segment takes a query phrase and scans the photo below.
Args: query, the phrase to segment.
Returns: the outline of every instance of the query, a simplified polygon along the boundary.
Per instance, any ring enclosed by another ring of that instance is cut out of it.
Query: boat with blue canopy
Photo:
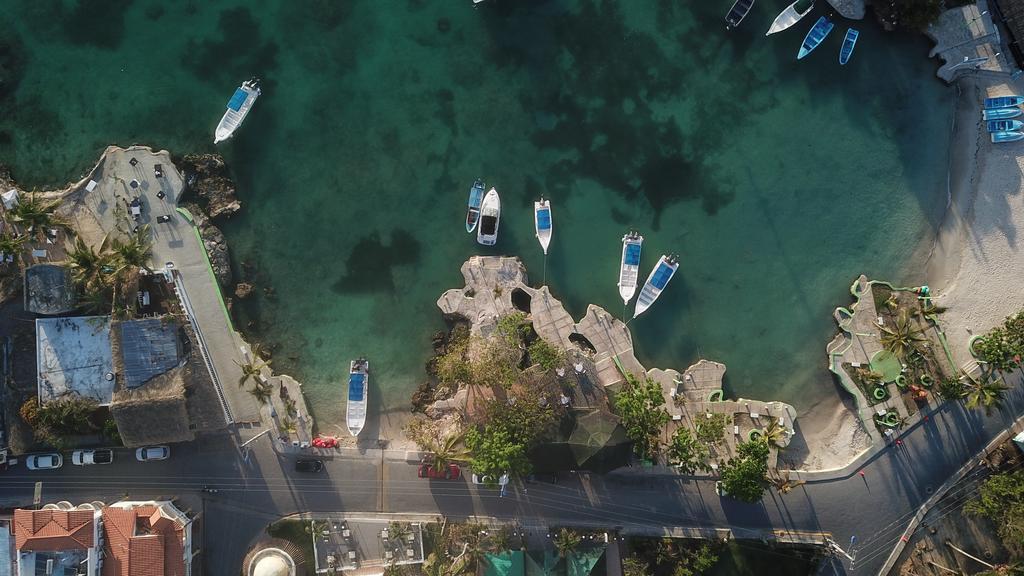
[[[1022,110],[1018,107],[1011,107],[1009,108],[987,109],[982,111],[984,120],[1002,120],[1015,118],[1022,115]]]
[[[987,131],[991,132],[1010,131],[1017,131],[1024,130],[1024,122],[1017,120],[990,120],[986,122]]]
[[[984,108],[989,109],[1003,108],[1024,105],[1024,97],[1015,95],[1008,96],[987,98],[984,100]]]
[[[632,299],[636,292],[643,240],[643,236],[633,230],[622,237],[622,253],[618,285],[619,291],[625,306]]]
[[[479,221],[480,209],[484,195],[485,184],[481,179],[477,179],[471,187],[469,192],[467,213],[466,220],[466,229],[467,233],[472,233],[475,229]]]
[[[544,254],[546,257],[553,230],[553,224],[551,214],[550,201],[541,198],[539,201],[535,201],[534,205],[535,209],[535,232]]]
[[[1024,139],[1024,132],[1010,131],[1000,131],[991,133],[991,141],[994,143],[998,143],[1015,142]]]
[[[849,60],[855,48],[857,40],[859,36],[859,32],[853,28],[849,28],[846,33],[839,55],[839,61],[840,65],[845,65]]]
[[[241,85],[235,92],[227,104],[227,108],[215,131],[214,144],[229,139],[240,126],[249,112],[252,106],[261,93],[260,82],[258,78],[252,78]]]
[[[818,47],[823,40],[827,37],[834,27],[834,25],[826,16],[821,16],[811,28],[806,35],[799,50],[797,60],[802,59]]]
[[[368,377],[369,363],[364,357],[350,362],[350,370],[347,409],[347,426],[351,436],[358,436],[365,425],[368,389]]]
[[[663,255],[658,262],[647,279],[642,289],[637,301],[633,317],[635,318],[645,311],[655,302],[674,275],[679,266],[678,261],[678,257],[673,255]]]

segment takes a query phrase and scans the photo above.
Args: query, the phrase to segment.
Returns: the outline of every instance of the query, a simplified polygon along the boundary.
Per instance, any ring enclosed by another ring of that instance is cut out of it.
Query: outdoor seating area
[[[311,521],[314,543],[315,567],[318,574],[332,570],[357,570],[362,568],[392,565],[408,565],[422,563],[424,558],[422,528],[419,523],[397,522],[369,519],[330,518]]]

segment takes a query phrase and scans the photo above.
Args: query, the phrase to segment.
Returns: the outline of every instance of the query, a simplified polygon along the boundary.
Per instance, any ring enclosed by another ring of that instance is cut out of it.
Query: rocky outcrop
[[[236,285],[234,293],[236,297],[240,299],[244,299],[250,296],[254,289],[254,287],[251,283],[241,282]]]
[[[857,20],[864,19],[866,4],[865,0],[828,0],[829,4],[840,14],[845,18]]]
[[[215,226],[199,205],[192,204],[184,205],[192,214],[201,236],[213,270],[219,284],[224,288],[230,288],[233,283],[228,247],[225,237],[219,228]]]
[[[177,163],[184,174],[189,198],[203,208],[203,212],[213,219],[230,217],[242,207],[235,193],[235,187],[222,157],[215,154],[191,154],[185,156]]]

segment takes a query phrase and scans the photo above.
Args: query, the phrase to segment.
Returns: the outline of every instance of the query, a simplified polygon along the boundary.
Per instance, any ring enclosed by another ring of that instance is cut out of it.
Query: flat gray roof
[[[115,381],[106,377],[113,372],[110,342],[110,316],[89,316],[87,317],[49,318],[36,320],[38,394],[40,402],[45,402],[70,393],[95,399],[101,405],[110,405]]]
[[[158,318],[127,321],[119,323],[124,384],[128,389],[137,388],[152,378],[164,373],[178,365],[180,361],[180,350],[177,324],[170,320],[165,321]]]

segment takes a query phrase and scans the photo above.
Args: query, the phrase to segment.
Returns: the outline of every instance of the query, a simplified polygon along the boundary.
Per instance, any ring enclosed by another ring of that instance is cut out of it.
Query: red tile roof
[[[15,510],[12,530],[15,535],[15,546],[18,551],[46,551],[85,550],[94,546],[94,512],[89,510],[75,510],[71,511],[55,510],[20,510]]]
[[[102,510],[103,524],[105,535],[105,556],[101,576],[183,576],[185,572],[184,559],[184,528],[178,521],[169,519],[161,515],[159,508],[152,506],[141,506],[130,509],[109,507]]]

